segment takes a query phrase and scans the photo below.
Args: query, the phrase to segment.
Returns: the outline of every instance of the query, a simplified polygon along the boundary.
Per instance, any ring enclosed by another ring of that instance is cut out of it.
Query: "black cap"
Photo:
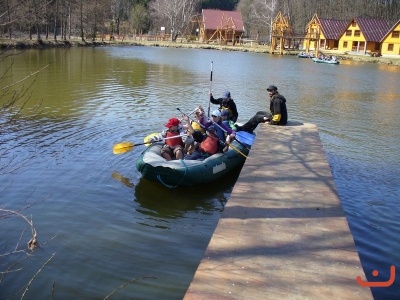
[[[275,92],[278,88],[274,85],[270,85],[267,89],[267,91],[271,91],[275,90]]]

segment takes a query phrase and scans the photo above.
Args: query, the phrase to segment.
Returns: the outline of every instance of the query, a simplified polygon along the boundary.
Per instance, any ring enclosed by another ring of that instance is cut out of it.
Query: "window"
[[[392,34],[392,38],[399,38],[400,36],[400,31],[393,31]]]
[[[346,30],[346,36],[351,36],[352,35],[352,31],[350,30]]]
[[[343,43],[343,48],[347,48],[348,47],[348,43],[349,42],[345,41]]]
[[[353,21],[351,24],[352,27],[356,27],[356,22]]]
[[[354,35],[356,37],[360,37],[360,30],[355,30]]]
[[[388,51],[393,51],[394,49],[394,45],[393,44],[389,44],[388,47]]]

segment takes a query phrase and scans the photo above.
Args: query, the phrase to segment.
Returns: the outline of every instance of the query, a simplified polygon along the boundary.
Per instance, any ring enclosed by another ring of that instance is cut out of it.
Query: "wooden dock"
[[[357,275],[366,280],[346,218],[343,211],[316,125],[297,122],[289,122],[288,126],[273,126],[260,124],[255,142],[238,179],[204,255],[184,298],[185,300],[198,299],[362,299],[373,299],[370,289],[359,285],[356,280]]]

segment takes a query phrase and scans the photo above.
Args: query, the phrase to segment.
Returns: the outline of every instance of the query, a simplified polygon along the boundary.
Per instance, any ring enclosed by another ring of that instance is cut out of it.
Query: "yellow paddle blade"
[[[159,133],[152,133],[148,135],[144,138],[144,143],[147,147],[148,146],[152,143],[148,141],[151,139],[158,139]]]
[[[133,149],[134,145],[132,142],[120,142],[122,143],[115,144],[113,147],[113,153],[116,154],[122,154],[127,152]]]

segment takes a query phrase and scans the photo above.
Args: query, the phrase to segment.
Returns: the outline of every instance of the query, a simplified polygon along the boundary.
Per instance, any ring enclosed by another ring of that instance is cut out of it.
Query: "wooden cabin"
[[[382,40],[381,47],[381,51],[382,56],[389,55],[400,55],[400,19],[389,31],[383,38]]]
[[[317,52],[321,49],[325,49],[329,50],[338,49],[339,45],[339,39],[342,34],[348,25],[348,21],[341,20],[327,19],[319,18],[317,14],[314,14],[313,18],[309,22],[306,27],[306,34],[303,43],[303,47],[308,53],[312,50]]]
[[[339,40],[339,46],[338,50],[351,52],[355,54],[364,54],[380,53],[381,49],[381,42],[384,36],[389,32],[390,28],[388,23],[386,20],[373,18],[354,18],[348,24],[345,30],[342,34]]]
[[[216,42],[219,44],[226,44],[231,43],[234,45],[239,42],[244,35],[245,30],[243,21],[241,13],[237,11],[227,11],[208,9],[203,9],[201,18],[199,26],[199,40],[205,43]]]
[[[291,42],[293,38],[293,33],[292,28],[289,23],[288,17],[283,16],[281,12],[279,12],[274,19],[272,24],[271,41],[271,49],[270,53],[273,54],[274,50],[278,47],[279,48],[279,52],[282,56],[284,48],[291,48]]]

